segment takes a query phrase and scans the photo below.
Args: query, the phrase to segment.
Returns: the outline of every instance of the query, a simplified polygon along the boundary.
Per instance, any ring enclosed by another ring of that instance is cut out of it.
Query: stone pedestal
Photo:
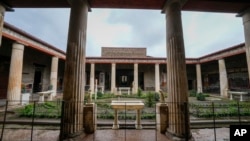
[[[168,124],[168,109],[167,104],[163,103],[157,103],[156,108],[156,125],[157,123],[156,127],[158,132],[165,134],[167,130]]]
[[[22,77],[23,61],[24,45],[17,43],[13,43],[11,58],[10,69],[9,73],[9,77],[7,93],[7,100],[9,101],[9,105],[13,105],[18,104],[20,103],[21,93],[21,85]]]
[[[97,122],[96,118],[96,114],[97,110],[96,104],[92,103],[89,103],[85,105],[83,110],[84,112],[83,111],[84,115],[84,129],[85,133],[89,133],[87,134],[94,133],[96,130],[96,124],[97,126],[96,120]]]

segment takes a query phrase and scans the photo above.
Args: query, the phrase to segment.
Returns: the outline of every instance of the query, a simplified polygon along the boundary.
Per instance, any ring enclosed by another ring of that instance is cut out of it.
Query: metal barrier
[[[42,103],[36,102],[32,102],[28,105],[25,106],[21,105],[11,105],[17,101],[6,101],[5,106],[0,107],[1,137],[0,141],[8,140],[10,134],[6,134],[6,130],[21,129],[27,131],[24,135],[26,137],[19,140],[28,140],[32,141],[37,140],[44,140],[37,136],[40,132],[37,131],[43,130],[44,132],[49,131],[55,131],[55,135],[57,139],[62,140],[64,139],[63,129],[65,125],[64,114],[65,102],[67,106],[67,102],[61,101],[53,101]],[[185,138],[187,141],[190,137],[189,131],[189,126],[191,126],[190,128],[210,128],[214,130],[213,136],[215,141],[217,140],[217,136],[216,129],[222,125],[224,127],[229,127],[229,125],[233,125],[250,124],[250,102],[241,102],[231,101],[229,102],[201,102],[186,104],[188,103],[180,103],[185,110],[174,114],[180,114],[185,116]],[[112,129],[115,116],[115,111],[112,107],[111,102],[96,102],[98,109],[94,114],[97,118],[96,124],[97,130],[108,129]],[[135,111],[126,109],[130,102],[126,101],[124,107],[118,111],[118,120],[120,121],[120,125],[119,129],[124,130],[124,138],[128,137],[126,136],[127,132],[136,128],[136,124],[132,121],[137,120],[138,113]],[[156,111],[155,102],[152,106],[154,107],[148,107],[148,103],[144,102],[144,107],[141,111],[141,116],[142,132],[149,129],[155,131],[155,138],[157,141],[158,135],[156,128],[157,124],[156,119]],[[188,125],[188,121],[190,118],[191,125]],[[50,110],[52,106],[54,110]],[[14,137],[15,132],[13,132]],[[85,102],[81,102],[82,104]],[[167,105],[170,103],[166,103]]]

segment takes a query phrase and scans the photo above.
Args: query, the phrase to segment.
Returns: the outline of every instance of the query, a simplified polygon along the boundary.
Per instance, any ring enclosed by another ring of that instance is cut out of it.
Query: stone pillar
[[[167,129],[168,125],[168,108],[166,103],[157,103],[156,106],[156,125],[157,123],[156,127],[157,131],[162,132],[160,133],[165,133]]]
[[[242,15],[243,19],[244,32],[245,38],[246,54],[247,61],[248,73],[249,87],[250,85],[250,9],[246,10]]]
[[[12,49],[11,60],[10,66],[9,77],[7,93],[7,100],[9,101],[9,105],[13,105],[18,104],[20,103],[21,93],[22,74],[23,64],[23,63],[24,45],[17,43],[13,43]]]
[[[116,93],[117,89],[116,91],[116,64],[114,63],[112,63],[111,70],[111,93]]]
[[[202,93],[203,92],[202,83],[201,69],[201,68],[200,64],[196,64],[196,70],[197,84],[197,93]]]
[[[55,96],[57,91],[57,83],[58,69],[58,61],[59,61],[58,57],[52,57],[51,68],[50,83],[52,85],[52,89],[53,91],[52,96]]]
[[[95,64],[93,63],[91,63],[91,67],[90,78],[90,88],[91,94],[93,94],[95,90],[94,91],[95,87],[94,88],[95,84]]]
[[[159,68],[159,64],[155,64],[155,91],[158,92],[159,92],[160,88],[160,79]]]
[[[227,73],[224,59],[220,59],[218,62],[219,66],[219,70],[220,82],[220,92],[221,96],[227,98],[228,96],[227,92],[228,88],[228,84]]]
[[[138,65],[136,62],[134,65],[134,75],[133,88],[133,92],[131,93],[136,94],[138,90]]]
[[[169,126],[167,130],[167,135],[171,138],[177,138],[184,139],[187,137],[191,137],[190,128],[189,117],[187,113],[188,111],[188,89],[187,78],[185,58],[185,54],[183,34],[182,25],[181,14],[182,0],[172,0],[166,2],[164,12],[166,13],[167,31],[167,60],[167,80],[168,92],[169,122]]]
[[[4,6],[3,5],[2,6],[0,2],[0,46],[1,48],[2,38],[2,33],[4,21],[4,15],[6,10]]]
[[[64,113],[63,118],[63,124],[62,128],[61,133],[62,138],[66,138],[78,135],[83,132],[83,105],[85,89],[85,67],[86,61],[85,57],[86,43],[87,21],[88,9],[88,0],[70,0],[71,9],[70,13],[70,17],[67,46],[65,66],[64,79],[64,89],[63,98],[64,102],[63,113]]]

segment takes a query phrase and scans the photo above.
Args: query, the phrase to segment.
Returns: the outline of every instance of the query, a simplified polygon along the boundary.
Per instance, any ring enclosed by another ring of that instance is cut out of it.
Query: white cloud
[[[166,57],[166,26],[165,15],[161,14],[159,10],[134,10],[102,9],[92,9],[92,12],[88,13],[87,45],[86,52],[87,56],[101,56],[101,46],[124,47],[147,47],[148,55],[156,57]],[[182,12],[182,16],[184,37],[186,54],[187,57],[199,57],[206,54],[244,42],[244,36],[242,22],[242,18],[236,18],[234,14],[225,14],[197,12]],[[69,9],[16,9],[15,12],[6,12],[5,21],[63,50],[66,51],[67,36],[69,20]]]

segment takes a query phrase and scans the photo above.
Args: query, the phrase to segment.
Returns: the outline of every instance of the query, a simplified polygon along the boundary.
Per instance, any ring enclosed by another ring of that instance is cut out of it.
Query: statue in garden
[[[164,94],[162,90],[159,90],[160,94],[160,103],[165,103],[165,98]]]

